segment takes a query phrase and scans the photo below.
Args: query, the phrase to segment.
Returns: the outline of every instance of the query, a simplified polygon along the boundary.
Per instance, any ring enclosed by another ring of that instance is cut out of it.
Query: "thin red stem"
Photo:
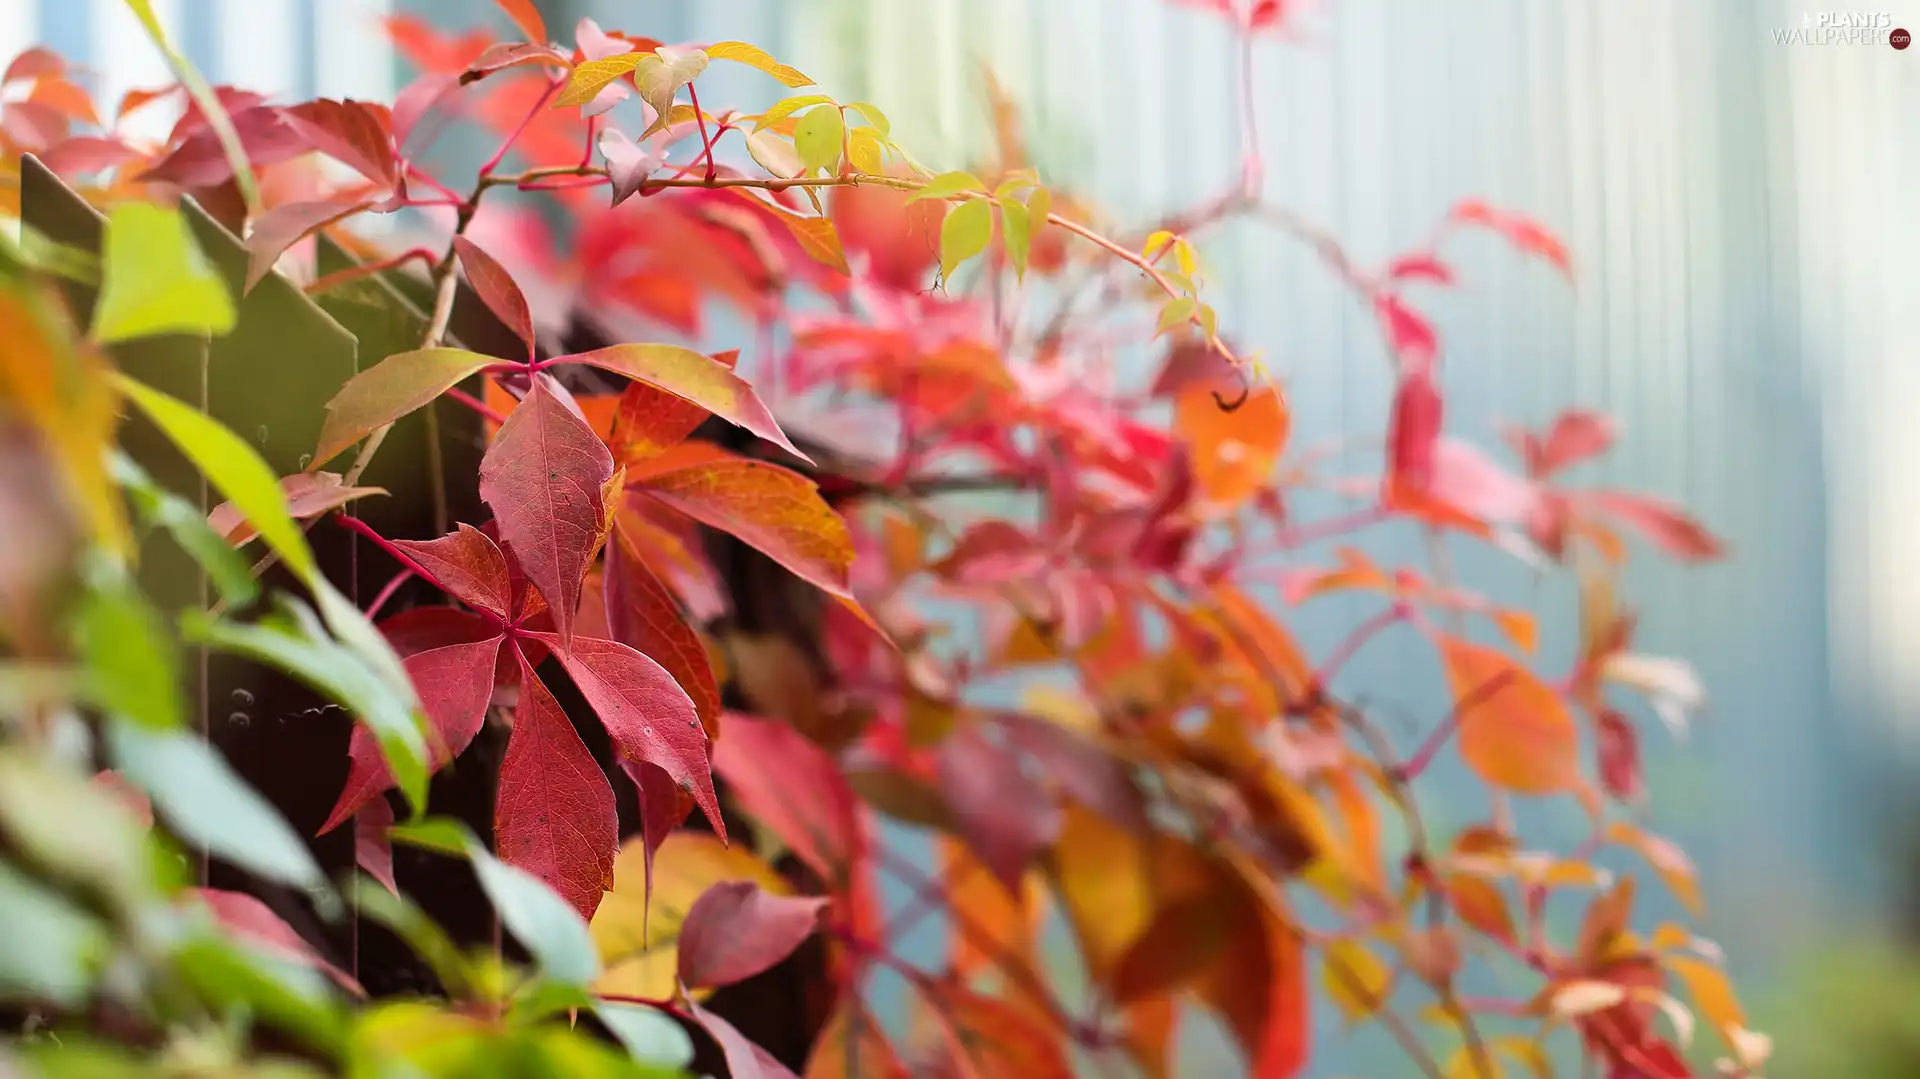
[[[1346,663],[1350,661],[1358,651],[1382,631],[1408,617],[1404,605],[1397,604],[1374,615],[1359,625],[1337,645],[1333,652],[1315,675],[1315,684],[1323,693]]]
[[[412,179],[417,180],[444,197],[449,200],[450,205],[464,205],[465,199],[430,175],[409,161],[407,165],[407,175]],[[422,203],[413,203],[413,205],[425,205]]]
[[[478,174],[482,177],[490,176],[504,159],[514,145],[535,119],[546,107],[551,98],[556,94],[563,84],[563,80],[550,80],[546,88],[526,115],[502,143],[491,158],[481,168]]]
[[[365,612],[367,619],[372,620],[404,583],[414,575],[413,569],[409,566],[401,569],[376,596]]]
[[[454,387],[443,391],[444,396],[457,402],[497,424],[505,424],[506,416],[471,394]]]
[[[703,154],[707,163],[706,180],[710,183],[716,179],[716,166],[713,155],[713,140],[709,137],[704,113],[701,109],[694,85],[690,82],[687,86],[690,102],[694,110],[703,146]]]
[[[337,524],[370,540],[407,569],[443,592],[451,593],[443,583],[398,547],[360,519],[342,514],[334,514],[333,519]]]
[[[320,277],[306,287],[304,291],[310,295],[322,293],[347,282],[400,267],[411,261],[418,260],[431,267],[438,259],[438,254],[425,248],[415,248],[389,258],[346,268]]]

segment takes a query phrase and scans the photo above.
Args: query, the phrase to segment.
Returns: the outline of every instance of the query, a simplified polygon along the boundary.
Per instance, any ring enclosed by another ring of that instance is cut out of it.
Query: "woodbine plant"
[[[1316,1029],[1373,1026],[1427,1079],[1757,1077],[1771,1043],[1749,1028],[1712,943],[1645,910],[1655,889],[1699,914],[1689,859],[1648,825],[1639,743],[1647,714],[1683,723],[1702,692],[1685,662],[1635,651],[1634,614],[1614,585],[1632,546],[1689,563],[1724,555],[1711,533],[1657,497],[1563,481],[1614,442],[1610,421],[1583,409],[1503,436],[1515,467],[1454,436],[1445,422],[1443,347],[1426,313],[1457,281],[1447,244],[1480,231],[1572,283],[1570,253],[1533,219],[1476,201],[1452,206],[1420,242],[1378,267],[1264,197],[1250,81],[1255,39],[1284,29],[1278,1],[1186,0],[1235,26],[1243,166],[1219,196],[1130,233],[1032,167],[1018,109],[987,77],[994,146],[965,172],[922,166],[873,103],[839,101],[750,43],[667,43],[583,21],[562,35],[526,0],[499,0],[511,38],[392,17],[385,27],[418,74],[391,102],[279,100],[204,83],[142,0],[128,0],[176,81],[97,102],[84,72],[35,47],[0,76],[0,200],[18,222],[0,252],[0,998],[2,1075],[957,1077],[1170,1076],[1179,1027],[1210,1011],[1253,1077],[1315,1074]],[[1286,391],[1233,343],[1206,290],[1205,238],[1234,228],[1309,247],[1375,322],[1396,383],[1387,430],[1371,445],[1294,446]],[[1544,655],[1533,614],[1489,602],[1451,572],[1448,547],[1480,543],[1566,577],[1579,594],[1577,648]],[[1423,642],[1453,694],[1442,715],[1387,715],[1344,668],[1384,634]],[[1295,612],[1336,594],[1364,617],[1322,655],[1299,644]],[[1436,763],[1485,784],[1467,827],[1443,828],[1430,812]],[[751,114],[702,94],[720,64],[791,94]],[[499,147],[474,172],[453,176],[428,151],[457,122]],[[1421,566],[1382,565],[1359,544],[1387,531],[1427,541]],[[1550,810],[1585,838],[1542,850],[1524,826]],[[171,106],[180,117],[162,139],[136,137],[131,119]],[[928,924],[946,935],[941,955],[903,942]],[[1150,378],[1129,378],[1120,354],[1159,356]],[[353,227],[395,213],[406,230]]]

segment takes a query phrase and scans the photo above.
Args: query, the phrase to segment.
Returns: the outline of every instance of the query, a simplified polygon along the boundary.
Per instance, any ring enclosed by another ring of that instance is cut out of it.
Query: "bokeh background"
[[[1920,977],[1907,967],[1920,942],[1920,354],[1920,49],[1782,44],[1775,35],[1823,9],[1781,0],[1313,0],[1295,0],[1284,33],[1255,47],[1255,95],[1268,201],[1326,229],[1365,265],[1414,247],[1457,200],[1474,197],[1533,216],[1568,242],[1575,283],[1481,235],[1448,246],[1462,285],[1419,298],[1441,333],[1451,432],[1492,447],[1499,422],[1540,426],[1569,404],[1605,410],[1621,424],[1623,447],[1580,477],[1680,499],[1730,542],[1730,562],[1686,571],[1641,554],[1629,590],[1644,603],[1642,650],[1690,658],[1711,694],[1709,711],[1683,743],[1647,728],[1655,825],[1695,856],[1711,906],[1707,932],[1727,950],[1759,1025],[1779,1039],[1778,1078],[1887,1079],[1920,1075]],[[837,99],[875,101],[923,162],[959,168],[988,143],[979,65],[988,66],[1021,107],[1042,177],[1090,196],[1117,220],[1136,224],[1219,191],[1239,169],[1235,42],[1224,18],[1157,0],[543,0],[556,36],[581,15],[666,40],[750,39],[813,75]],[[1372,318],[1306,247],[1269,228],[1222,229],[1205,246],[1223,324],[1289,385],[1298,446],[1381,431],[1389,405],[1389,371]],[[378,29],[380,16],[411,11],[451,28],[498,21],[487,0],[154,0],[175,38],[210,78],[286,95],[388,98],[410,75]],[[92,67],[104,102],[167,77],[120,0],[0,0],[0,55],[42,42]],[[1458,551],[1467,583],[1541,608],[1547,653],[1572,646],[1572,596],[1498,554]],[[1436,665],[1411,640],[1369,649],[1346,677],[1366,693],[1432,715],[1442,689]],[[1326,1015],[1313,1077],[1398,1074],[1390,1055]],[[1191,1076],[1232,1068],[1229,1051],[1198,1025],[1187,1050]],[[1472,821],[1485,804],[1465,783],[1431,797],[1441,821]],[[1332,602],[1302,624],[1307,641],[1324,649],[1355,616]],[[751,71],[713,70],[727,102],[772,98]],[[1886,0],[1858,9],[1920,31],[1920,0]],[[1417,560],[1419,547],[1384,538],[1377,555]]]

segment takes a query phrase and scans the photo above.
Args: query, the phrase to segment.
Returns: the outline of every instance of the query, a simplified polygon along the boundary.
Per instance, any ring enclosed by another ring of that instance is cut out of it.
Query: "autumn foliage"
[[[1662,499],[1568,479],[1616,440],[1608,418],[1577,408],[1483,448],[1447,421],[1445,347],[1427,314],[1457,282],[1446,245],[1473,230],[1574,285],[1577,259],[1538,221],[1476,200],[1440,209],[1430,236],[1378,267],[1358,265],[1333,238],[1262,201],[1257,145],[1222,195],[1133,232],[1034,172],[1017,106],[987,79],[995,143],[965,169],[925,168],[876,104],[833,101],[800,72],[744,42],[674,44],[593,24],[551,29],[527,0],[499,0],[517,35],[391,19],[387,29],[419,74],[392,102],[274,102],[240,87],[207,87],[174,55],[181,84],[96,104],[60,58],[36,48],[11,62],[1,131],[11,196],[48,171],[106,214],[99,258],[25,232],[0,295],[6,513],[57,505],[63,541],[4,562],[8,663],[79,667],[99,688],[74,698],[108,746],[99,813],[144,813],[139,827],[320,896],[334,894],[297,842],[225,835],[164,772],[199,746],[178,695],[181,650],[231,651],[313,685],[354,716],[345,781],[319,833],[350,828],[364,879],[344,885],[358,916],[399,928],[436,970],[438,999],[358,1001],[353,957],[329,954],[251,896],[189,880],[167,903],[200,901],[226,938],[332,978],[341,1034],[308,1054],[315,1068],[485,1075],[484,1066],[672,1075],[709,1042],[735,1078],[936,1075],[987,1079],[1173,1071],[1172,1044],[1192,1007],[1213,1012],[1255,1076],[1303,1075],[1316,1049],[1310,1002],[1328,999],[1344,1022],[1380,1024],[1427,1077],[1594,1074],[1623,1079],[1756,1074],[1766,1057],[1707,941],[1639,914],[1650,887],[1702,905],[1686,855],[1646,826],[1642,709],[1681,724],[1702,693],[1685,663],[1635,651],[1633,611],[1614,583],[1629,556],[1705,562],[1725,554],[1710,531]],[[399,281],[424,327],[408,349],[371,355],[314,410],[320,433],[302,472],[278,476],[231,430],[117,368],[127,342],[226,335],[253,294],[288,278],[317,300]],[[1297,401],[1237,344],[1207,290],[1206,236],[1233,227],[1312,247],[1378,323],[1380,347],[1397,380],[1376,466],[1290,438]],[[392,429],[424,409],[473,414],[486,441],[474,475],[434,473],[439,492],[472,490],[482,513],[412,535],[382,534],[357,509],[387,493],[362,479]],[[1489,602],[1447,564],[1383,565],[1364,546],[1375,529],[1489,546],[1578,582],[1578,652],[1545,654],[1533,613]],[[821,949],[806,1059],[782,1063],[709,1003],[805,948]],[[396,846],[471,862],[503,931],[475,955],[446,944],[396,886]],[[1423,639],[1453,702],[1409,731],[1371,711],[1345,665],[1389,631]],[[131,584],[146,535],[172,529],[217,585],[206,603],[163,619]],[[803,585],[771,600],[808,611],[799,637],[748,625],[712,536],[730,537]],[[466,763],[486,730],[507,731],[484,835],[428,804],[428,778]],[[157,429],[208,478],[211,494],[155,490],[115,446],[116,416]],[[1444,757],[1484,783],[1480,824],[1444,831],[1430,821],[1430,772]],[[392,583],[354,604],[307,538],[342,529]],[[791,95],[755,114],[701,98],[701,75],[724,62],[748,66]],[[454,121],[492,131],[499,150],[471,176],[438,175],[422,162]],[[241,287],[210,269],[185,221],[189,199],[245,242]],[[1294,612],[1338,593],[1366,614],[1318,655],[1291,630]],[[1588,835],[1569,850],[1532,849],[1521,826],[1549,798],[1577,805]],[[55,706],[22,696],[0,771],[36,768]],[[28,806],[0,804],[2,851],[28,868],[48,861]],[[1285,32],[1286,4],[1179,0],[1234,20],[1243,36]],[[409,214],[430,245],[382,251],[351,227],[379,214]],[[1068,926],[1088,988],[1069,997],[1041,939],[1054,918]],[[908,1024],[882,1023],[862,990],[882,968],[909,986]],[[509,345],[489,351],[452,330],[456,296],[469,296]],[[1138,379],[1112,369],[1116,332],[1154,343],[1160,366]],[[158,143],[125,134],[126,118],[171,98],[182,115]],[[951,936],[943,960],[903,954],[907,930],[931,918]],[[129,673],[91,647],[104,639],[162,665]],[[358,260],[325,274],[306,267],[320,237]],[[84,547],[125,572],[85,578],[62,561]],[[1651,875],[1596,869],[1608,847],[1634,852]],[[1462,989],[1482,964],[1503,971],[1499,996]],[[1294,504],[1329,490],[1349,508],[1308,516]],[[261,1031],[292,1022],[258,1003],[244,1012]],[[1548,909],[1578,911],[1577,933],[1549,932]],[[268,1045],[229,1023],[236,1060]],[[912,892],[904,910],[880,901],[884,878]],[[269,598],[254,581],[276,565],[291,575]],[[640,826],[623,835],[621,797],[637,800]],[[591,1012],[612,1043],[568,1023]],[[901,837],[933,837],[932,861]]]

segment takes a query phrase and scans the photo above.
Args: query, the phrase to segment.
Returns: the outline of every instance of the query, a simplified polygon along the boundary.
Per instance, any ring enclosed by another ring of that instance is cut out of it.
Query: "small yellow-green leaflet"
[[[771,107],[755,121],[755,130],[764,130],[798,111],[816,105],[832,103],[832,98],[819,94],[812,94],[786,98]]]
[[[975,176],[967,172],[955,171],[936,176],[906,200],[910,203],[925,198],[947,198],[963,192],[985,192],[984,184]]]
[[[794,144],[803,167],[808,172],[823,168],[831,170],[840,159],[845,131],[843,119],[838,106],[822,106],[809,112],[799,120],[794,133]]]
[[[992,215],[990,203],[983,199],[972,199],[953,206],[941,226],[940,251],[943,280],[948,279],[959,265],[984,251],[992,237]]]
[[[292,571],[304,581],[318,579],[317,565],[303,532],[294,524],[280,482],[266,463],[246,441],[210,417],[183,402],[120,373],[116,378],[117,387],[133,401],[243,516]]]
[[[707,53],[697,49],[684,50],[662,45],[652,54],[643,56],[635,70],[635,80],[642,98],[656,110],[656,120],[639,136],[643,140],[658,131],[665,130],[671,122],[675,94],[705,70],[708,62]]]

